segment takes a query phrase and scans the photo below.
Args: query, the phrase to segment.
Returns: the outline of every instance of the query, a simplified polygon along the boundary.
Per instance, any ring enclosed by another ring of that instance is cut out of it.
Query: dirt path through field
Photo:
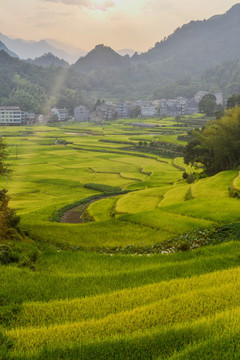
[[[119,196],[120,194],[116,195],[107,195],[100,197],[102,198],[95,199],[85,204],[83,204],[65,212],[62,217],[60,221],[61,223],[65,223],[74,224],[83,223],[82,217],[83,213],[87,210],[90,205],[91,204],[97,201],[108,198],[116,196]],[[79,210],[74,210],[74,209],[78,209]]]

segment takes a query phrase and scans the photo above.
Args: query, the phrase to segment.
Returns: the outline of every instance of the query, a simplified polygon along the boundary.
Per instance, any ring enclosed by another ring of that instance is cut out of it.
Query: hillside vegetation
[[[47,67],[46,68],[25,62],[10,56],[4,51],[0,49],[0,74],[1,78],[0,99],[0,105],[20,106],[22,110],[29,111],[33,111],[37,113],[48,113],[52,106],[67,107],[72,115],[74,107],[81,103],[86,105],[91,106],[91,100],[87,96],[84,84],[81,81],[81,77],[77,78],[72,70],[67,68]]]

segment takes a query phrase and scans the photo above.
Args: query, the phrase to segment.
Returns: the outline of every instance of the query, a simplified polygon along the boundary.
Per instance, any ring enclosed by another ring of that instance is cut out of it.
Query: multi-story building
[[[188,100],[185,108],[185,115],[190,115],[195,113],[199,113],[198,104],[198,102],[193,98]]]
[[[115,111],[117,114],[118,118],[129,118],[131,116],[132,104],[129,102],[123,102],[123,103],[116,105],[115,110]]]
[[[102,104],[97,106],[96,109],[96,117],[100,120],[112,120],[114,118],[115,114],[115,105],[108,103],[104,103]]]
[[[74,111],[74,115],[75,121],[88,121],[89,119],[90,113],[88,109],[84,106],[82,105],[78,105],[80,106],[75,107]]]
[[[174,99],[163,99],[160,105],[160,115],[164,115],[173,117],[180,116],[184,115],[186,106],[185,103],[183,105],[182,101]]]
[[[198,103],[201,101],[204,96],[208,94],[208,92],[206,91],[201,91],[197,92],[194,96],[194,100]]]
[[[25,124],[33,124],[35,121],[36,116],[35,113],[29,112],[22,112],[22,122]]]
[[[21,125],[22,121],[22,113],[20,107],[16,106],[2,106],[4,107],[0,107],[0,125],[16,125]]]
[[[218,105],[222,105],[223,107],[224,103],[224,98],[223,93],[218,92],[218,93],[215,94],[216,100],[216,102]]]
[[[58,121],[63,121],[67,120],[69,115],[68,114],[68,110],[65,108],[61,108],[63,109],[59,108],[55,107],[56,108],[51,109],[51,113],[52,115],[56,115],[58,119]]]
[[[141,106],[141,116],[146,117],[154,117],[158,114],[157,113],[155,106],[154,106],[150,104],[149,105],[145,105]]]

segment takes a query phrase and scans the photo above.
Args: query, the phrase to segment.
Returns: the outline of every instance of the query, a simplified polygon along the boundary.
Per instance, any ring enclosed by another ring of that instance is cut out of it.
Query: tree
[[[0,175],[1,177],[4,173],[5,174],[7,166],[4,162],[5,158],[6,160],[7,153],[6,148],[6,144],[2,138],[0,136]]]
[[[141,116],[141,107],[138,105],[137,105],[133,107],[131,111],[131,118],[137,118],[140,114]]]
[[[3,189],[1,190],[0,191],[0,240],[11,236],[11,229],[12,227],[16,227],[19,221],[19,217],[16,216],[14,210],[10,209],[8,206],[9,198],[7,194],[7,190]],[[7,168],[7,164],[3,161],[6,159],[7,154],[6,149],[6,145],[2,138],[0,138],[0,176],[3,176],[6,172]]]
[[[227,107],[228,109],[232,108],[236,106],[240,106],[240,94],[236,94],[232,95],[232,96],[228,98],[227,103]]]
[[[240,165],[240,107],[235,107],[235,108],[227,110],[224,116],[219,120],[212,121],[210,124],[200,131],[193,131],[194,139],[188,143],[184,150],[184,160],[186,164],[196,165],[194,164],[199,163],[204,165],[206,174],[211,175],[215,174],[221,171],[232,169]]]
[[[199,112],[202,113],[206,114],[208,116],[213,116],[215,113],[217,105],[216,100],[216,99],[215,95],[211,94],[206,94],[201,100],[199,103],[198,108],[199,106]]]

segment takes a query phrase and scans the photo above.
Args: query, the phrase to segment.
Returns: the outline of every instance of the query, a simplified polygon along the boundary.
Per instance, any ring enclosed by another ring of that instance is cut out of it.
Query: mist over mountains
[[[54,83],[54,76],[59,76],[60,68],[65,68],[64,75],[68,81],[66,87],[69,91],[68,96],[69,103],[73,104],[77,97],[75,92],[83,90],[85,99],[87,93],[90,99],[101,98],[123,100],[135,100],[139,98],[158,98],[182,96],[190,98],[197,90],[205,90],[215,93],[219,91],[224,92],[225,96],[229,96],[235,92],[240,92],[240,4],[237,4],[224,14],[215,16],[207,20],[199,21],[193,21],[177,29],[167,38],[155,44],[153,48],[144,53],[131,55],[131,49],[124,50],[124,57],[109,47],[102,44],[97,46],[87,54],[79,58],[73,65],[69,66],[65,59],[66,55],[63,50],[59,50],[59,56],[56,55],[56,49],[53,45],[61,45],[57,41],[50,46],[46,41],[34,42],[28,42],[18,39],[10,39],[0,33],[0,40],[4,38],[6,42],[1,45],[4,51],[8,52],[12,50],[9,45],[15,45],[19,51],[12,55],[22,57],[31,47],[32,54],[36,55],[34,60],[28,59],[31,65],[19,60],[12,63],[4,57],[4,70],[3,75],[6,85],[6,89],[14,90],[16,85],[15,75],[19,74],[28,81],[44,88],[48,97],[49,92],[48,85],[41,83],[41,77],[33,74],[43,72],[40,67],[55,67],[59,69],[51,79]],[[10,95],[4,90],[4,102]],[[0,73],[1,71],[1,58],[4,54],[0,54]],[[49,75],[49,70],[46,69],[46,79]],[[69,100],[73,95],[74,91],[75,100]],[[7,62],[11,70],[7,71]],[[60,93],[64,90],[60,89]]]
[[[12,57],[16,57],[16,58],[18,57],[15,53],[8,49],[6,45],[2,42],[0,40],[0,50],[2,50],[6,52],[6,53]]]
[[[95,90],[103,90],[114,97],[120,98],[123,93],[125,97],[134,98],[148,96],[155,88],[163,88],[167,84],[181,80],[184,80],[189,87],[189,82],[199,81],[203,73],[210,68],[223,63],[235,61],[239,61],[240,57],[240,4],[237,4],[224,14],[215,16],[207,20],[199,21],[193,21],[177,29],[167,38],[160,42],[156,43],[154,47],[145,53],[139,54],[134,54],[130,59],[128,56],[122,57],[111,49],[102,45],[98,45],[88,54],[84,57],[78,60],[73,66],[74,70],[80,73],[91,73],[91,80]]]
[[[34,60],[34,59],[42,56],[46,53],[51,53],[59,58],[71,63],[75,62],[79,57],[87,53],[80,49],[70,52],[70,47],[68,47],[69,53],[58,47],[59,46],[65,47],[63,46],[65,45],[58,42],[54,43],[58,45],[53,45],[54,41],[48,40],[32,41],[28,41],[21,39],[17,39],[11,38],[1,33],[0,34],[0,39],[9,49],[17,54],[20,59],[30,59]]]
[[[69,45],[53,39],[45,39],[38,41],[28,41],[18,38],[12,38],[0,33],[0,41],[5,44],[9,51],[16,54],[19,58],[24,60],[29,59],[34,60],[43,56],[50,53],[56,57],[64,60],[70,64],[74,63],[81,57],[86,56],[88,52],[86,50]],[[132,49],[121,49],[116,51],[118,53],[123,56],[128,55],[132,56],[136,51]]]

